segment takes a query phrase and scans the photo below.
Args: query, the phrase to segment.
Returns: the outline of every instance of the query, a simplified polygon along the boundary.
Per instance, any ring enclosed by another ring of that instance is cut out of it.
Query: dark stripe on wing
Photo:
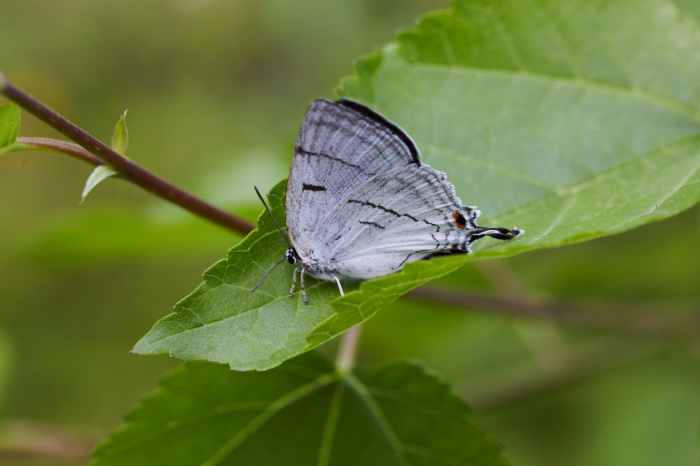
[[[374,222],[360,221],[358,222],[361,224],[368,225],[376,227],[381,229],[385,229],[385,227],[378,224]]]
[[[326,191],[326,188],[323,186],[313,185],[304,183],[302,189],[302,191]]]
[[[427,221],[428,220],[423,219],[423,222],[429,225],[435,226],[437,228],[437,232],[441,231],[440,230],[440,226],[431,222]]]
[[[409,214],[400,214],[392,209],[387,208],[383,206],[366,201],[363,201],[351,199],[346,202],[350,203],[354,203],[379,209],[392,214],[398,217],[405,217],[410,219],[415,222],[419,222],[419,220],[413,216]],[[427,224],[433,226],[437,228],[436,232],[440,232],[440,226],[431,222],[427,220],[423,219],[422,221]]]
[[[396,216],[397,217],[401,217],[402,215],[392,209],[387,208],[383,206],[366,201],[355,200],[350,200],[346,201],[349,203],[355,203],[360,204],[364,206],[368,206],[382,210],[388,213],[390,213]]]
[[[339,162],[343,164],[357,169],[361,169],[361,167],[355,164],[342,160],[342,159],[325,154],[305,150],[300,146],[295,146],[295,152],[302,155],[322,157],[331,160]]]
[[[398,268],[401,268],[413,254],[414,253],[409,253],[403,261],[399,264]]]

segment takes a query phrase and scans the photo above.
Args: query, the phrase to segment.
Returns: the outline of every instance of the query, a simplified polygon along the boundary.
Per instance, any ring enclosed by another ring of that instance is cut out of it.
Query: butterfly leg
[[[308,302],[307,297],[305,291],[305,283],[304,281],[305,269],[302,268],[300,282],[301,280],[301,286],[302,294],[305,304],[308,305]]]
[[[293,280],[289,295],[291,299],[295,287],[296,281],[296,276],[298,271],[301,270],[303,271],[303,268],[296,268],[293,272]]]
[[[344,292],[339,279],[337,276],[333,276],[332,278],[337,282],[341,296],[344,296]]]

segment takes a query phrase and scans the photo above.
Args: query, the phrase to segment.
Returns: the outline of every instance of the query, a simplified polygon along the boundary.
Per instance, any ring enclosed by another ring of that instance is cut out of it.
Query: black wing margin
[[[338,104],[352,109],[360,114],[384,127],[398,138],[407,148],[412,157],[415,164],[421,166],[421,154],[413,139],[400,127],[372,109],[356,101],[344,98],[337,101]]]

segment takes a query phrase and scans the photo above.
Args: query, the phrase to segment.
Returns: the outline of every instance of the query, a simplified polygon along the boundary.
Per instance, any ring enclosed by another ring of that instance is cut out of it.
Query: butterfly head
[[[289,247],[286,251],[285,257],[281,259],[275,264],[272,267],[251,291],[253,292],[260,286],[276,267],[286,260],[291,264],[294,264],[302,261],[289,240],[280,227],[259,191],[255,188],[257,194],[267,211],[270,217]]]
[[[286,259],[290,264],[294,264],[301,261],[296,251],[293,247],[290,247],[286,252]]]

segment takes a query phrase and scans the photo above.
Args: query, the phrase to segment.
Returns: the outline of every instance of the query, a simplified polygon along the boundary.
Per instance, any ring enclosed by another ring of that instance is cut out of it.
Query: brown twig
[[[44,122],[74,141],[120,173],[121,177],[130,181],[154,194],[214,223],[244,235],[253,230],[255,226],[248,222],[213,206],[147,171],[131,160],[119,154],[33,97],[15,86],[0,73],[0,93]]]
[[[679,325],[678,318],[687,320],[688,314],[666,312],[660,315],[658,311],[669,311],[642,303],[582,303],[559,300],[534,300],[525,296],[517,299],[470,290],[454,290],[430,286],[423,286],[407,293],[407,297],[418,300],[444,304],[452,307],[477,311],[486,311],[506,316],[541,319],[602,328],[620,328],[642,332],[647,331],[655,333],[688,326]],[[688,311],[679,307],[679,311]]]
[[[491,285],[496,293],[503,298],[513,300],[517,302],[527,296],[527,292],[520,282],[517,276],[506,266],[502,260],[496,259],[491,260],[474,261],[473,265],[477,270]]]
[[[668,341],[661,339],[643,339],[617,336],[604,341],[595,341],[583,345],[573,350],[570,364],[556,372],[541,372],[530,362],[518,364],[463,383],[456,382],[455,390],[464,395],[477,412],[493,411],[545,396],[560,391],[584,381],[636,362],[673,347]]]
[[[90,460],[90,453],[96,442],[95,440],[82,436],[63,427],[35,421],[20,419],[7,419],[0,424],[0,432],[2,436],[0,443],[0,464],[18,464],[55,463],[84,464]]]
[[[529,348],[541,370],[551,373],[555,373],[570,363],[571,349],[561,331],[553,321],[540,321],[537,326],[526,325],[514,325],[513,329],[518,333],[525,345]],[[475,261],[474,266],[491,284],[496,294],[501,298],[513,304],[528,300],[528,294],[518,278],[501,259],[482,261]]]

